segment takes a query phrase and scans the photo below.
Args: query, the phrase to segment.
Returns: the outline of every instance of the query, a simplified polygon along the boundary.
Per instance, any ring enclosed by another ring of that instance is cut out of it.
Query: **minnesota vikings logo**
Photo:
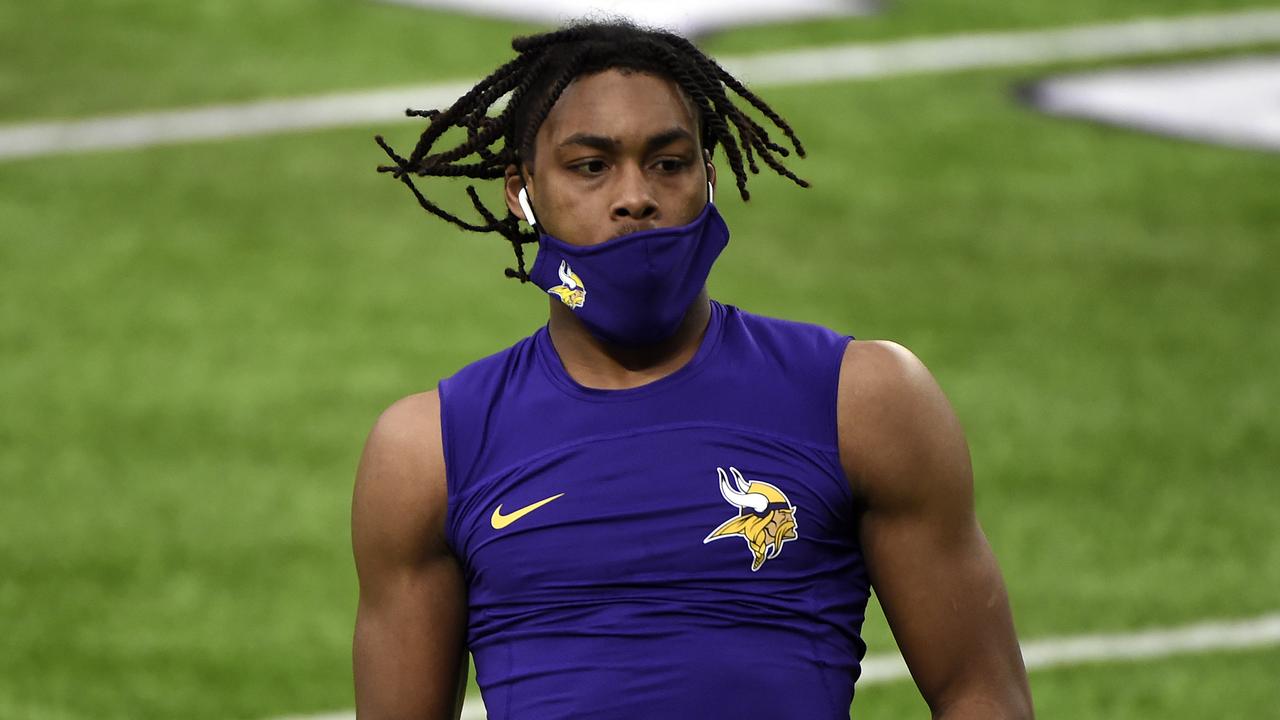
[[[736,468],[730,467],[734,482],[732,486],[723,468],[717,468],[721,493],[727,502],[739,509],[739,515],[723,523],[704,539],[704,544],[723,538],[738,536],[743,538],[750,548],[753,558],[751,569],[754,573],[769,559],[773,559],[779,555],[785,542],[797,539],[795,515],[796,509],[779,489],[771,484],[759,481],[747,482]]]
[[[563,259],[560,264],[558,273],[562,284],[551,288],[547,292],[560,298],[564,304],[573,309],[582,307],[585,301],[586,292],[581,280],[569,267]]]

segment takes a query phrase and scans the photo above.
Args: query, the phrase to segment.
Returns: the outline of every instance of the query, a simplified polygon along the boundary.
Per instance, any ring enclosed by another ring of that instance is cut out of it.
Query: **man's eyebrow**
[[[558,147],[562,148],[573,145],[580,145],[606,152],[616,152],[621,144],[619,140],[610,137],[583,132],[579,132],[572,135],[559,143]],[[679,140],[686,140],[692,143],[696,140],[689,131],[680,127],[675,127],[649,137],[644,144],[644,153],[647,154]]]
[[[570,145],[581,145],[607,152],[615,151],[620,143],[614,138],[586,133],[580,132],[572,135],[559,143],[558,147],[563,148]]]
[[[696,140],[689,131],[681,127],[673,127],[673,128],[652,136],[646,141],[644,151],[646,155],[679,140],[686,140],[692,143]]]

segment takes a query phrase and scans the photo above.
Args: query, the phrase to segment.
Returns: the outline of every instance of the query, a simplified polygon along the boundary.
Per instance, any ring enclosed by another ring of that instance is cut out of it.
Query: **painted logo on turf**
[[[760,481],[747,481],[735,467],[729,467],[733,477],[732,485],[724,469],[717,468],[721,494],[728,503],[738,509],[738,515],[724,522],[706,537],[703,543],[730,537],[742,537],[747,544],[752,556],[751,571],[756,572],[766,561],[778,557],[786,542],[798,539],[795,508],[784,493],[774,485]]]
[[[562,284],[558,285],[547,290],[547,292],[560,298],[564,304],[572,309],[581,308],[585,302],[586,291],[581,280],[568,265],[566,261],[562,260],[559,267],[558,272]]]
[[[742,25],[867,14],[877,11],[879,3],[875,0],[744,0],[701,0],[697,2],[683,2],[679,0],[543,0],[534,3],[527,0],[471,0],[465,3],[454,0],[383,0],[400,4],[499,17],[525,22],[560,24],[567,18],[579,18],[603,14],[626,17],[642,25],[666,28],[687,36],[700,34]]]

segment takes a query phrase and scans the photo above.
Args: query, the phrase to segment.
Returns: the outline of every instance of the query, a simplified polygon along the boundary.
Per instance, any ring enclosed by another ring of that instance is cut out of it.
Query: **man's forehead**
[[[664,77],[637,71],[627,72],[611,69],[577,78],[567,86],[551,110],[539,131],[539,137],[556,145],[575,135],[586,134],[610,138],[622,143],[631,140],[644,139],[672,128],[684,128],[692,137],[697,138],[697,116],[690,101],[676,83]]]

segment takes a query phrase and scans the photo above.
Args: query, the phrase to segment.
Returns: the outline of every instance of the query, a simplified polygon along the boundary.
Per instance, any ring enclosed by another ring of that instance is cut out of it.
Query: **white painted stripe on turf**
[[[849,45],[722,59],[725,68],[757,85],[793,85],[849,79],[890,77],[914,73],[954,72],[967,69],[1012,67],[1075,60],[1097,60],[1248,45],[1280,39],[1280,11],[1212,15],[1175,19],[1147,19],[1131,22],[1066,28],[1047,31],[990,33],[900,41],[874,45]]]
[[[1143,660],[1206,652],[1235,650],[1280,645],[1280,613],[1273,613],[1246,620],[1209,621],[1187,626],[1122,633],[1053,637],[1022,643],[1021,651],[1028,671],[1092,663]],[[858,688],[909,678],[909,672],[903,658],[896,654],[878,654],[864,658]],[[480,698],[468,697],[461,720],[483,720],[486,716]],[[355,720],[353,712],[282,718],[276,720]]]
[[[1047,638],[1022,643],[1021,650],[1027,669],[1032,670],[1091,663],[1160,658],[1193,653],[1242,649],[1280,645],[1280,612],[1242,621],[1211,621],[1177,628],[1157,629],[1115,634],[1097,634]],[[863,673],[858,682],[859,686],[892,681],[909,677],[909,672],[901,655],[887,655],[868,656],[863,663]]]
[[[720,59],[721,63],[755,87],[885,77],[896,75],[1127,57],[1183,51],[1235,47],[1280,40],[1280,11],[1256,11],[1083,26],[1055,30],[961,35],[868,44],[854,44]],[[425,108],[446,106],[472,86],[471,82],[451,83],[97,118],[0,126],[0,160],[102,149],[134,147],[334,127],[366,125],[402,120],[405,107]]]
[[[104,117],[75,121],[60,121],[0,126],[0,159],[26,157],[100,149],[133,148],[190,141],[368,124],[396,119],[403,120],[405,108],[431,108],[447,106],[471,88],[472,82],[457,82],[444,84],[317,96],[302,98],[209,106],[187,109]]]
[[[1280,39],[1280,11],[1255,11],[1239,13],[1195,16],[1176,19],[1149,19],[1113,24],[1081,26],[1056,30],[978,34],[912,40],[870,45],[851,45],[782,52],[722,60],[727,69],[745,77],[754,85],[799,84],[839,80],[888,77],[897,75],[1131,57],[1153,54],[1245,46]]]
[[[1280,644],[1280,612],[1246,621],[1223,621],[1207,622],[1176,629],[1152,630],[1116,635],[1086,635],[1048,639],[1025,644],[1023,648],[1024,660],[1029,668],[1039,669],[1101,661],[1135,660],[1165,657],[1182,654],[1263,647]]]

